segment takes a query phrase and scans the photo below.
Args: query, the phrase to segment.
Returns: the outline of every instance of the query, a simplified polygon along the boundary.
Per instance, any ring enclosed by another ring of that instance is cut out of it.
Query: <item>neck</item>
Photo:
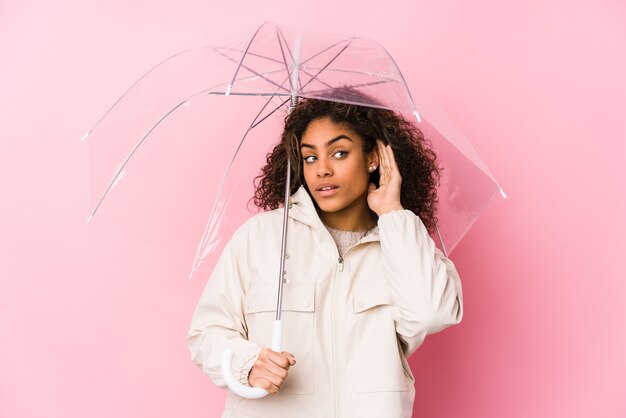
[[[359,199],[349,206],[337,212],[322,212],[317,206],[316,208],[321,219],[324,224],[333,229],[352,231],[366,231],[372,229],[376,224],[376,220],[375,216],[369,208],[366,199]]]

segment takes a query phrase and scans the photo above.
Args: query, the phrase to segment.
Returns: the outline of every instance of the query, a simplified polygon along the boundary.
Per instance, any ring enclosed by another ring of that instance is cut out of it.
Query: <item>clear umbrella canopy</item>
[[[412,96],[395,62],[386,50],[373,40],[335,35],[299,33],[267,22],[252,33],[221,45],[188,50],[167,59],[153,68],[131,86],[83,138],[90,143],[93,209],[91,216],[111,217],[117,223],[155,244],[172,248],[192,242],[199,243],[190,258],[193,264],[192,271],[210,272],[223,245],[242,222],[258,211],[250,200],[254,193],[253,181],[266,161],[266,156],[278,142],[289,105],[299,98],[313,98],[390,109],[412,118],[430,141],[443,169],[439,190],[438,229],[436,240],[444,251],[451,252],[495,194],[503,192],[466,137],[435,103],[419,91]]]

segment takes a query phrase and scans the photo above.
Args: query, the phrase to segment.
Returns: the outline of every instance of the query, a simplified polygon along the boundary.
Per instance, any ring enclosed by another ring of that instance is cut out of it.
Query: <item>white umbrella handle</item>
[[[270,393],[264,389],[256,387],[251,387],[241,384],[234,376],[232,372],[232,360],[234,353],[230,348],[224,351],[221,367],[223,376],[228,386],[233,392],[242,397],[250,399],[258,399],[266,396]],[[282,320],[275,320],[274,322],[272,338],[272,351],[280,353],[282,350]]]

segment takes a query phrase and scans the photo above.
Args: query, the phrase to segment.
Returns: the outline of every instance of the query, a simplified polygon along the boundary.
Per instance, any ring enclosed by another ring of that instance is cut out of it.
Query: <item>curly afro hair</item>
[[[286,117],[281,140],[266,157],[266,164],[254,181],[256,191],[253,199],[255,205],[265,210],[276,209],[284,203],[284,196],[288,155],[291,160],[291,178],[290,193],[294,194],[301,185],[308,190],[303,173],[303,163],[300,148],[300,140],[311,121],[328,117],[334,122],[346,125],[363,139],[363,151],[366,156],[376,145],[376,139],[381,139],[383,143],[391,145],[402,178],[401,193],[401,203],[404,208],[415,212],[431,233],[436,223],[437,189],[440,177],[436,154],[430,149],[431,144],[414,124],[401,115],[390,110],[316,99],[302,99]],[[349,97],[355,101],[377,104],[374,100],[353,88],[341,88],[341,97]],[[378,187],[379,173],[376,169],[370,176],[370,181]]]

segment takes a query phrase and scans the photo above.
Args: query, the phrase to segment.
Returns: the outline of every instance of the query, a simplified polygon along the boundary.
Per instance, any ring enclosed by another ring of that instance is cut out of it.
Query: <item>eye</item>
[[[339,158],[344,158],[348,155],[348,151],[344,150],[338,150],[332,155],[343,154],[338,157]]]
[[[313,155],[309,156],[303,157],[303,161],[306,163],[310,163],[314,162],[310,159],[317,158]]]

